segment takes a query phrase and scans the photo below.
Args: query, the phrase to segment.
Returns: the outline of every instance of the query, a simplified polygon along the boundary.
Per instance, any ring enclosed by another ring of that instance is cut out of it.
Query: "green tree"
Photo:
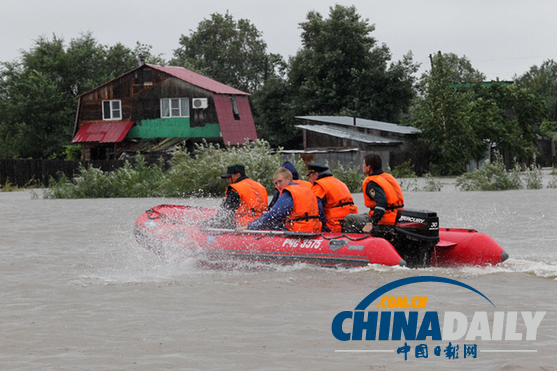
[[[533,161],[536,155],[536,145],[537,139],[534,126],[547,120],[548,114],[547,107],[544,100],[526,89],[499,84],[492,84],[487,87],[476,85],[474,91],[477,97],[490,100],[498,107],[498,120],[490,121],[490,137],[502,154],[506,165],[510,167],[515,159],[528,162]]]
[[[439,53],[432,60],[432,68],[425,82],[424,99],[419,102],[413,124],[422,130],[421,140],[429,150],[431,172],[441,175],[454,174],[459,174],[465,171],[468,162],[478,156],[477,149],[482,147],[483,143],[481,139],[475,136],[474,126],[469,123],[474,122],[467,114],[473,112],[476,119],[479,114],[472,104],[473,99],[470,93],[461,93],[452,87],[454,73],[450,61],[444,58],[443,54]]]
[[[479,160],[485,157],[489,145],[497,147],[503,154],[509,167],[514,157],[533,160],[535,153],[535,136],[533,130],[533,124],[543,121],[545,113],[544,102],[525,90],[497,82],[482,85],[478,80],[475,84],[455,86],[454,58],[448,58],[439,52],[432,60],[432,68],[424,80],[424,96],[417,104],[412,124],[422,130],[421,139],[429,151],[431,172],[443,175],[451,174],[458,175],[466,171],[466,164],[471,160]]]
[[[295,131],[292,109],[290,105],[292,92],[290,86],[286,80],[278,76],[271,76],[261,88],[252,95],[254,106],[255,108],[253,112],[255,120],[260,130],[261,136],[273,146],[280,146],[284,140],[289,139]]]
[[[135,53],[139,51],[146,54],[147,59],[159,60],[150,54],[150,46],[139,44],[132,50],[120,44],[110,47],[101,45],[92,37],[91,33],[86,33],[71,41],[67,47],[62,38],[53,35],[52,39],[40,36],[28,51],[23,51],[20,59],[0,64],[0,156],[4,158],[28,157],[39,158],[62,157],[65,146],[70,143],[75,116],[76,96],[89,90],[132,69],[138,65]]]
[[[447,75],[446,77],[448,82],[452,84],[471,84],[483,82],[486,78],[484,74],[478,70],[474,69],[470,61],[466,56],[460,57],[456,54],[452,53],[443,53],[439,52],[434,55],[430,55],[430,60],[432,67],[430,71],[423,73],[416,85],[417,88],[420,93],[424,93],[433,70],[433,65],[439,58],[443,58],[443,65],[446,70]]]
[[[213,13],[210,19],[205,19],[199,23],[197,29],[188,35],[182,35],[179,42],[181,46],[174,51],[174,59],[169,63],[194,70],[217,81],[247,92],[254,92],[262,86],[268,76],[274,73],[275,69],[283,62],[282,57],[276,54],[270,54],[266,53],[267,45],[263,40],[261,32],[247,19],[234,20],[233,16],[227,12],[225,14]]]
[[[557,121],[557,64],[553,59],[549,59],[541,64],[541,66],[532,66],[529,71],[518,77],[515,77],[515,83],[517,87],[528,90],[537,96],[545,100],[548,110],[548,116],[551,121]]]
[[[406,111],[414,94],[413,88],[414,78],[412,74],[417,71],[417,66],[412,61],[411,53],[407,55],[402,61],[389,65],[391,58],[390,50],[385,44],[377,45],[377,40],[370,35],[376,28],[359,15],[354,6],[348,7],[338,5],[330,8],[329,18],[325,20],[320,13],[313,11],[308,13],[306,22],[301,22],[302,34],[302,47],[292,59],[289,74],[289,81],[293,94],[293,109],[296,115],[348,115],[386,121],[397,122],[402,112]]]

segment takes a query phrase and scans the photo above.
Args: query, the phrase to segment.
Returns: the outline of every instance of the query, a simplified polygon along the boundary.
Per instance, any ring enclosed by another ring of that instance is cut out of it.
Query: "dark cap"
[[[307,165],[308,171],[307,175],[308,175],[315,172],[320,173],[325,171],[329,169],[329,167],[327,166],[315,163],[308,163]]]
[[[241,176],[245,176],[245,168],[243,165],[235,164],[237,165],[232,165],[227,167],[227,173],[222,175],[221,174],[221,178],[226,178],[235,174],[240,173]]]
[[[287,161],[282,164],[282,167],[286,168],[288,170],[292,173],[292,179],[295,180],[299,180],[299,174],[297,170],[293,164],[291,162]]]

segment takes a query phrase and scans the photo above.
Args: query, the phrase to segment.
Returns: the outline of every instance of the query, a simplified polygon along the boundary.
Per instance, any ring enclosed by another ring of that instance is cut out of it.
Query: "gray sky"
[[[451,52],[468,58],[474,67],[484,73],[488,79],[510,80],[515,74],[521,75],[534,65],[539,65],[547,59],[557,59],[557,45],[551,35],[557,35],[557,1],[551,0],[389,0],[359,0],[328,2],[321,0],[201,0],[197,1],[187,0],[102,0],[88,1],[66,0],[3,0],[0,15],[0,62],[12,61],[20,55],[20,50],[29,50],[39,35],[51,38],[54,33],[68,42],[89,30],[100,44],[111,45],[120,42],[132,49],[137,41],[152,46],[155,54],[162,53],[165,59],[170,59],[174,49],[178,48],[179,36],[197,28],[198,23],[215,12],[224,13],[228,10],[235,20],[243,18],[250,20],[263,34],[269,52],[281,54],[285,58],[294,55],[301,46],[299,23],[305,21],[308,11],[317,10],[327,19],[330,7],[336,4],[355,5],[358,13],[377,28],[371,35],[390,48],[394,60],[398,60],[409,51],[413,51],[414,61],[422,64],[421,71],[429,69],[429,55],[438,52]]]

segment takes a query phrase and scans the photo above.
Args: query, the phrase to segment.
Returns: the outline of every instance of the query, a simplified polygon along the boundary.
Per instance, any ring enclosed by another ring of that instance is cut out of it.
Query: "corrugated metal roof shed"
[[[396,145],[404,143],[398,140],[394,140],[360,132],[353,130],[337,127],[330,125],[296,125],[298,128],[339,138],[348,139],[364,143],[379,145]]]
[[[295,118],[303,120],[314,121],[317,123],[327,123],[346,126],[363,128],[395,133],[402,134],[416,134],[421,133],[420,129],[408,126],[402,126],[390,123],[345,116],[298,116]]]

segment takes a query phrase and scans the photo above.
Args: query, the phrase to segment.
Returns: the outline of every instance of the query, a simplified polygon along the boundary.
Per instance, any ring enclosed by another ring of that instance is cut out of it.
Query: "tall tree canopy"
[[[524,74],[515,78],[515,83],[517,87],[527,89],[537,96],[543,99],[547,105],[549,119],[553,122],[557,122],[557,63],[552,59],[543,62],[539,67],[534,65]]]
[[[407,110],[414,95],[413,87],[414,79],[413,75],[417,70],[418,66],[414,64],[410,53],[399,62],[390,64],[391,55],[387,45],[377,45],[377,40],[370,35],[376,28],[359,15],[354,6],[346,7],[338,4],[330,9],[329,18],[325,19],[320,13],[313,11],[308,13],[306,21],[301,23],[302,33],[302,47],[292,59],[289,74],[289,82],[294,93],[293,107],[296,114],[332,115],[347,115],[397,123],[401,113]]]
[[[422,75],[417,83],[417,89],[422,93],[424,92],[433,71],[433,66],[441,57],[443,60],[443,65],[447,75],[446,77],[447,81],[453,84],[470,84],[479,83],[485,81],[486,77],[483,73],[473,67],[470,61],[466,56],[460,57],[456,54],[452,53],[443,53],[439,52],[434,55],[430,55],[430,61],[432,65],[432,68],[424,73]]]
[[[66,144],[70,143],[76,108],[76,96],[89,90],[136,67],[137,63],[137,54],[143,53],[148,61],[156,63],[164,62],[160,57],[151,55],[149,46],[138,43],[133,51],[119,43],[110,47],[98,44],[91,33],[86,33],[66,44],[63,39],[53,34],[53,38],[39,37],[29,51],[23,51],[19,60],[0,64],[0,158],[41,158],[60,157]]]
[[[246,92],[254,92],[262,86],[268,75],[272,74],[277,66],[284,63],[280,55],[267,53],[267,44],[263,41],[261,32],[247,19],[234,20],[233,16],[228,11],[224,14],[212,13],[210,19],[205,19],[199,23],[197,29],[188,35],[182,35],[179,42],[181,46],[174,51],[174,58],[169,63],[191,69],[220,82],[229,85]]]
[[[544,102],[525,90],[495,82],[485,85],[476,80],[475,84],[455,86],[455,77],[461,76],[454,63],[454,57],[439,53],[432,58],[432,69],[423,79],[424,85],[423,98],[417,103],[415,116],[412,124],[422,130],[422,139],[430,153],[430,171],[443,175],[458,175],[466,170],[466,164],[471,160],[480,160],[485,157],[489,145],[495,145],[503,154],[508,163],[515,157],[524,159],[533,158],[535,154],[535,138],[533,130],[533,124],[542,122],[546,115]],[[475,81],[456,80],[462,82],[473,82]]]

